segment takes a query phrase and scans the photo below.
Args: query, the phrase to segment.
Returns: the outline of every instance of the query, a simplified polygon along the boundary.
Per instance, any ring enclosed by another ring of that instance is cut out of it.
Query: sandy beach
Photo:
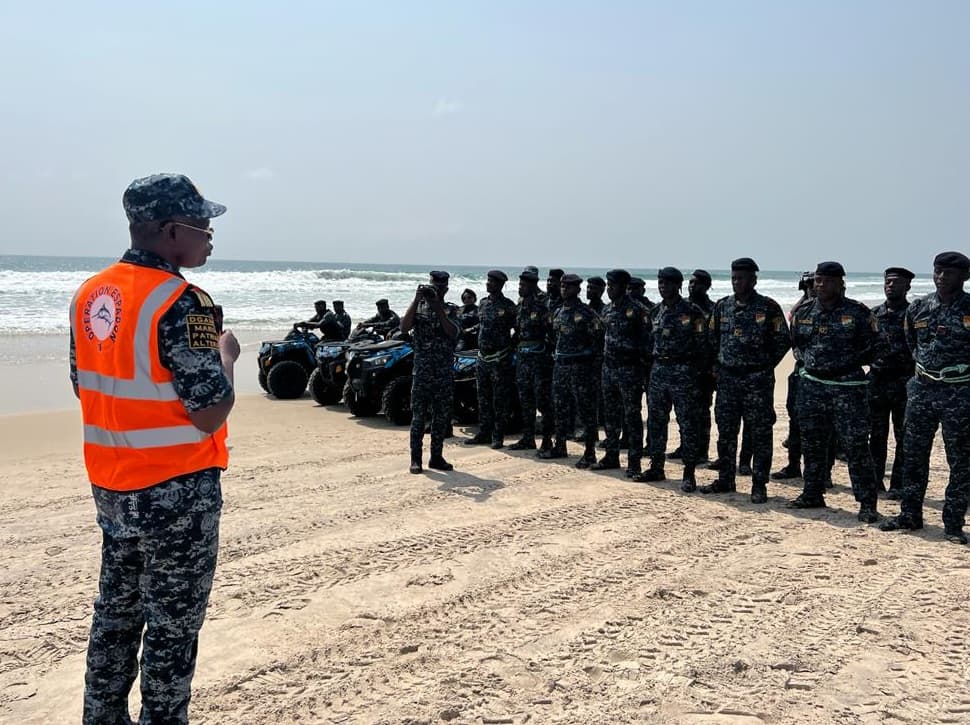
[[[784,508],[799,486],[771,482],[767,507],[748,503],[749,479],[739,478],[739,494],[724,496],[683,495],[675,482],[634,484],[616,473],[598,474],[512,452],[446,444],[455,472],[408,475],[407,431],[377,419],[353,420],[342,407],[320,408],[307,398],[284,402],[249,393],[241,397],[231,419],[232,461],[223,481],[225,502],[219,565],[201,642],[191,715],[199,723],[786,723],[965,722],[970,720],[970,613],[966,606],[970,569],[967,549],[943,542],[939,511],[946,476],[939,446],[934,457],[925,531],[910,535],[886,534],[857,522],[844,464],[837,464],[828,511],[793,512]],[[14,723],[79,722],[87,630],[97,583],[99,533],[80,455],[78,411],[60,410],[0,416],[0,543],[0,721]],[[786,429],[783,375],[777,389],[776,465]],[[248,362],[238,370],[241,382],[254,376]],[[882,513],[895,513],[896,503],[881,501]],[[704,469],[702,484],[716,475]]]

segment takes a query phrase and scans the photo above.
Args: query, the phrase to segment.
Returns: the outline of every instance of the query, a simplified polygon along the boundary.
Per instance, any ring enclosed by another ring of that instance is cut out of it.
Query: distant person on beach
[[[950,470],[942,511],[945,538],[953,543],[968,544],[964,529],[970,491],[970,335],[970,295],[963,289],[970,276],[970,259],[961,252],[945,252],[936,256],[933,265],[933,279],[936,291],[911,303],[906,312],[905,329],[908,342],[914,353],[916,374],[907,384],[908,396],[905,423],[903,488],[899,515],[883,523],[882,530],[919,529],[923,526],[923,504],[928,482],[930,456],[937,430],[941,427],[947,462]]]
[[[334,300],[333,302],[334,312],[333,310],[334,317],[340,328],[341,335],[340,339],[345,340],[349,337],[352,327],[352,319],[345,310],[343,300]]]
[[[443,458],[443,442],[451,420],[453,397],[453,370],[455,345],[459,330],[457,306],[445,301],[450,275],[443,271],[431,271],[429,285],[418,285],[413,299],[401,321],[401,333],[412,333],[414,352],[414,366],[411,403],[413,415],[410,430],[410,473],[422,473],[422,445],[426,422],[430,422],[430,451],[429,468],[450,471],[454,467]]]
[[[516,322],[516,307],[514,302],[504,295],[503,288],[508,278],[502,270],[493,269],[487,272],[486,289],[488,293],[479,306],[478,362],[476,369],[479,415],[479,432],[465,441],[466,445],[490,445],[494,450],[504,447],[504,435],[510,422],[512,397],[516,395],[512,340]]]
[[[317,300],[314,304],[315,310],[315,314],[307,320],[295,323],[294,329],[303,329],[308,331],[314,329],[319,329],[322,337],[328,340],[340,340],[345,339],[343,336],[343,329],[334,312],[327,309],[327,304],[325,300]]]
[[[888,439],[891,422],[895,443],[895,450],[887,498],[899,499],[902,491],[904,463],[904,425],[907,396],[906,385],[915,372],[913,354],[906,340],[905,318],[909,303],[907,296],[914,273],[902,267],[890,267],[884,271],[884,292],[887,300],[872,310],[885,343],[884,354],[874,359],[869,371],[870,449],[873,457],[877,484],[885,491]]]
[[[71,303],[71,378],[80,401],[84,428],[84,456],[102,534],[100,581],[88,645],[83,714],[83,723],[130,723],[127,697],[141,665],[141,723],[186,723],[198,642],[215,570],[222,499],[219,476],[228,463],[225,422],[234,403],[233,368],[241,349],[232,331],[220,331],[216,305],[206,292],[184,280],[179,270],[203,266],[212,250],[210,219],[225,213],[226,207],[204,199],[189,179],[182,175],[160,174],[134,180],[122,196],[132,243],[120,261],[92,277],[80,287]]]
[[[471,288],[466,288],[461,295],[462,304],[459,308],[458,316],[461,330],[456,350],[477,350],[479,344],[478,340],[479,332],[479,307],[477,303],[477,295]]]
[[[552,348],[552,318],[545,301],[545,296],[538,288],[538,270],[534,267],[526,267],[519,276],[519,299],[516,311],[517,350],[516,355],[516,385],[520,403],[522,422],[522,437],[508,447],[513,450],[536,450],[537,409],[542,413],[542,439],[539,453],[551,450],[554,427],[554,415],[551,396],[551,382],[553,365]]]
[[[825,508],[824,495],[833,427],[845,446],[853,493],[859,505],[858,520],[869,524],[877,521],[877,490],[869,444],[868,382],[862,369],[880,355],[884,346],[875,319],[867,306],[845,297],[844,268],[839,262],[821,262],[815,269],[815,297],[797,309],[792,321],[792,344],[803,364],[800,369],[796,405],[805,463],[803,492],[787,505],[792,509]]]
[[[386,337],[400,326],[400,319],[397,313],[390,309],[388,300],[383,298],[376,301],[377,314],[365,320],[357,325],[356,329],[361,329],[367,327],[372,327],[374,331]]]
[[[790,350],[790,335],[783,310],[776,301],[756,292],[758,264],[750,258],[738,258],[731,263],[731,279],[733,295],[722,298],[715,304],[709,320],[709,328],[715,355],[715,372],[717,379],[717,396],[715,414],[718,433],[717,446],[721,466],[716,482],[700,488],[701,494],[733,493],[736,489],[735,468],[739,433],[743,422],[745,431],[749,434],[753,457],[751,503],[766,504],[773,445],[775,368]]]

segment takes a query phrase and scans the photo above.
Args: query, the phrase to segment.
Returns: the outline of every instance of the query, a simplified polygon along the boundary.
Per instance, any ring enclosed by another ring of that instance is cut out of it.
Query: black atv
[[[473,425],[479,422],[479,408],[477,386],[477,367],[479,363],[478,350],[462,350],[455,353],[453,366],[454,378],[453,407],[453,420],[460,425]],[[513,385],[507,424],[505,434],[518,433],[522,424],[520,404],[516,390]]]
[[[343,392],[343,399],[352,414],[357,417],[373,416],[383,412],[388,421],[398,425],[409,424],[411,417],[410,397],[414,357],[413,348],[409,342],[399,339],[351,347],[346,351],[346,381]]]
[[[310,374],[316,366],[315,349],[320,341],[317,335],[297,323],[282,341],[274,341],[262,342],[258,354],[258,380],[261,387],[276,398],[283,399],[293,399],[302,396],[306,389]]]
[[[346,372],[346,354],[349,348],[372,345],[383,340],[383,336],[370,327],[355,330],[347,341],[324,341],[317,345],[315,354],[316,360],[316,367],[310,375],[308,386],[312,398],[321,406],[334,405],[340,402],[347,377]]]

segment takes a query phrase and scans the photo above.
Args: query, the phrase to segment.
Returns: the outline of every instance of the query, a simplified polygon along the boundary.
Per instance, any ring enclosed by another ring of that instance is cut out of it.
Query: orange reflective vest
[[[157,328],[159,320],[189,285],[184,279],[167,271],[119,262],[84,282],[71,302],[71,326],[75,342],[77,377],[84,428],[84,456],[90,482],[100,487],[118,491],[141,490],[178,476],[214,467],[227,468],[226,425],[210,435],[195,427],[174,388],[172,374],[159,361]]]

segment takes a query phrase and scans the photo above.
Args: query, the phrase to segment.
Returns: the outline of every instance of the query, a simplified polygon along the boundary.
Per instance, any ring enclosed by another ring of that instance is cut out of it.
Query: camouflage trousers
[[[848,468],[854,496],[862,504],[876,504],[877,489],[869,442],[868,385],[846,386],[828,385],[801,377],[798,383],[797,406],[804,462],[804,495],[815,498],[823,496],[826,478],[830,475],[831,465],[830,453],[833,428],[845,447]]]
[[[671,409],[675,411],[680,433],[682,461],[686,466],[695,465],[698,448],[698,395],[697,372],[691,365],[656,362],[651,371],[647,395],[648,405],[648,453],[653,465],[661,465],[665,462]]]
[[[505,358],[492,362],[486,362],[479,359],[476,369],[476,379],[479,409],[479,420],[480,430],[483,435],[491,436],[493,440],[501,440],[508,428],[511,411],[512,396],[516,394],[515,389],[515,373],[511,352]]]
[[[423,439],[426,423],[430,420],[430,452],[432,456],[442,456],[444,440],[451,420],[453,397],[453,369],[449,367],[431,375],[414,375],[411,395],[412,419],[410,427],[410,450],[412,459],[421,459]]]
[[[141,714],[138,723],[187,723],[199,632],[202,627],[216,564],[222,500],[219,469],[209,469],[134,492],[114,492],[92,486],[102,538],[102,549],[99,594],[95,602],[87,655],[83,716],[84,724],[129,725],[128,694],[139,671],[138,652],[141,644]]]
[[[551,398],[552,361],[548,354],[527,354],[519,353],[516,360],[516,384],[520,403],[522,419],[522,438],[534,440],[536,431],[536,410],[542,411],[542,437],[551,437],[554,430],[554,413]]]
[[[945,492],[942,518],[946,529],[959,529],[964,526],[970,489],[970,384],[959,384],[931,382],[917,376],[910,379],[907,385],[908,400],[906,409],[904,442],[905,456],[901,512],[920,516],[928,483],[930,455],[937,429],[942,427],[942,435],[949,471],[949,481]]]
[[[704,372],[698,377],[698,446],[696,460],[705,460],[709,458],[712,424],[711,410],[714,402],[715,383],[712,373]]]
[[[593,363],[591,358],[555,362],[553,373],[553,400],[555,415],[556,442],[564,444],[572,432],[569,428],[570,424],[570,411],[575,410],[580,425],[583,429],[584,441],[588,447],[596,444],[597,430],[594,386],[598,384],[593,378]]]
[[[612,365],[604,364],[601,377],[602,401],[606,432],[605,447],[607,455],[618,455],[620,447],[620,434],[625,432],[628,445],[628,466],[639,471],[643,450],[642,390],[643,370],[641,365]]]
[[[786,411],[788,415],[789,427],[787,441],[788,439],[788,466],[793,469],[801,469],[802,446],[801,437],[801,432],[799,424],[797,402],[798,385],[800,380],[797,369],[788,375],[788,383],[786,399]]]
[[[769,479],[773,449],[772,429],[776,419],[773,402],[775,381],[773,371],[765,370],[742,374],[722,370],[718,376],[715,415],[718,432],[717,450],[721,465],[719,479],[734,482],[736,475],[738,439],[743,420],[745,435],[750,438],[752,469],[752,484],[757,485],[766,485]],[[742,461],[745,456],[742,450]]]
[[[905,454],[903,442],[904,436],[904,426],[907,398],[906,389],[907,377],[885,378],[870,375],[869,399],[870,411],[870,446],[877,482],[882,482],[886,474],[888,440],[891,422],[895,444],[895,450],[891,473],[891,488],[897,489],[902,487]]]

